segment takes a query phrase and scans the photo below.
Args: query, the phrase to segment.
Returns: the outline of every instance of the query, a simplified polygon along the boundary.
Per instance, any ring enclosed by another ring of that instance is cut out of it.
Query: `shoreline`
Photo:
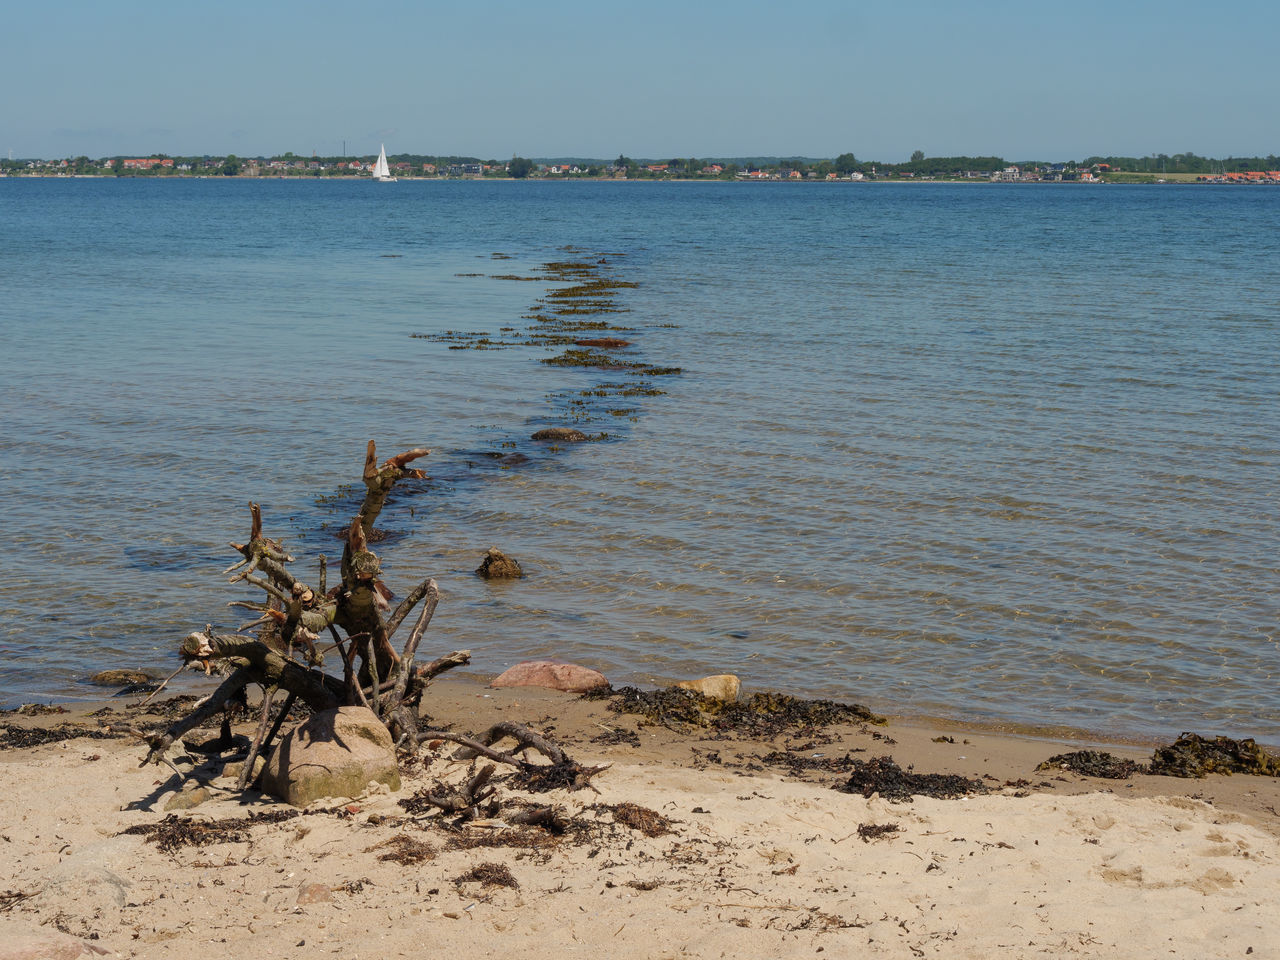
[[[873,701],[866,705],[888,721],[871,734],[871,744],[882,743],[885,754],[900,750],[909,757],[907,763],[949,774],[979,779],[989,775],[1004,779],[1035,778],[1035,766],[1053,755],[1080,750],[1100,750],[1140,764],[1150,760],[1153,749],[1171,741],[1147,737],[1120,738],[1060,725],[1029,726],[997,721],[969,721],[953,718],[881,712]],[[424,715],[437,713],[451,723],[493,712],[513,711],[524,705],[531,711],[566,717],[579,729],[600,725],[608,716],[602,701],[537,687],[492,688],[489,679],[468,671],[455,671],[446,679],[434,680],[424,700]],[[1067,780],[1041,786],[1065,793],[1117,785],[1133,796],[1177,796],[1205,798],[1270,824],[1280,838],[1280,779],[1239,774],[1193,779],[1143,774],[1126,781],[1110,781],[1067,773]],[[93,726],[97,714],[128,714],[151,696],[141,693],[131,696],[22,707],[0,711],[0,724],[44,729],[64,723]],[[151,703],[163,702],[173,697],[199,698],[212,693],[218,683],[198,676],[193,684],[161,692]],[[756,692],[767,693],[767,688],[744,685],[741,700]],[[1257,741],[1265,748],[1277,753],[1275,745]],[[665,761],[681,754],[662,753]],[[845,734],[843,742],[854,743],[856,739]],[[676,735],[667,745],[683,739]]]
[[[1048,721],[1033,723],[995,717],[967,717],[944,713],[887,711],[879,707],[874,697],[855,692],[841,699],[854,699],[863,702],[895,723],[943,732],[966,731],[1013,739],[1068,745],[1076,749],[1097,749],[1120,748],[1149,751],[1170,742],[1177,734],[1172,732],[1164,738],[1155,734],[1107,730]],[[74,699],[38,698],[22,703],[16,700],[0,705],[0,717],[24,705],[62,707],[75,715],[105,707],[119,707],[133,700],[144,699],[147,695],[109,694],[109,686],[93,686],[87,681],[81,681],[86,687],[85,695]],[[183,694],[202,696],[216,689],[217,679],[202,677],[193,671],[180,674],[161,697]],[[488,689],[489,682],[502,670],[478,671],[473,667],[451,672],[450,682]],[[743,696],[758,691],[773,691],[801,697],[812,696],[800,691],[778,690],[743,676]],[[1231,735],[1206,724],[1189,723],[1179,725],[1179,732],[1194,732],[1204,736]],[[1249,737],[1273,752],[1280,753],[1280,741],[1246,731],[1236,737]],[[158,670],[134,667],[137,672],[160,674]],[[657,689],[654,684],[637,684],[644,688]]]
[[[891,722],[883,727],[845,725],[765,737],[671,729],[608,710],[604,702],[532,688],[489,689],[470,681],[438,680],[423,699],[434,725],[475,732],[500,719],[531,724],[584,763],[611,763],[586,789],[529,795],[561,810],[571,826],[559,835],[487,821],[459,829],[400,805],[433,782],[466,779],[470,765],[424,747],[425,765],[403,765],[400,791],[318,801],[302,813],[255,794],[236,796],[225,779],[210,781],[212,797],[191,810],[164,809],[184,792],[168,769],[137,767],[146,747],[138,741],[77,739],[1,751],[9,815],[0,851],[8,875],[0,892],[0,928],[13,944],[42,937],[120,957],[420,956],[423,942],[470,957],[561,958],[606,947],[618,958],[834,956],[901,957],[1071,956],[1181,957],[1269,955],[1280,947],[1270,910],[1280,892],[1280,780],[1259,777],[1109,781],[1034,769],[1054,748],[1038,741]],[[985,777],[984,795],[900,802],[836,790],[843,776],[815,761],[847,751],[860,758],[891,754],[904,769]],[[148,839],[168,816],[211,832],[175,832],[169,850]],[[51,727],[70,715],[4,716],[4,724]],[[659,828],[649,833],[621,815],[629,804]],[[120,713],[88,718],[90,724],[121,724]]]

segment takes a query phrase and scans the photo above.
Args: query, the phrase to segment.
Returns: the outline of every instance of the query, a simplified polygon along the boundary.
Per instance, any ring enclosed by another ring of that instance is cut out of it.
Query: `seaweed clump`
[[[1193,733],[1184,733],[1172,744],[1156,749],[1147,773],[1186,778],[1202,778],[1211,773],[1229,774],[1236,773],[1276,777],[1280,775],[1280,758],[1264,750],[1251,738],[1237,740],[1222,736],[1211,740]]]
[[[519,884],[506,865],[494,862],[485,862],[454,879],[455,885],[460,886],[464,883],[474,882],[479,883],[485,888],[500,886],[518,890]]]
[[[253,825],[278,822],[299,817],[300,811],[288,810],[259,814],[251,814],[247,817],[208,821],[181,817],[171,814],[158,823],[139,824],[122,831],[122,835],[141,835],[154,844],[164,853],[171,854],[186,846],[203,846],[214,843],[233,843],[244,842],[250,839],[246,830]]]
[[[862,705],[840,703],[827,700],[808,700],[773,692],[757,692],[745,701],[726,701],[707,697],[686,689],[674,687],[645,692],[634,687],[623,687],[600,695],[613,697],[607,707],[614,712],[640,715],[650,722],[670,727],[708,728],[720,733],[734,733],[766,738],[794,729],[808,729],[844,723],[866,723],[883,724],[887,721]]]
[[[61,726],[47,728],[12,726],[0,726],[0,749],[29,748],[72,739],[84,738],[101,740],[117,738],[123,735],[66,725]]]
[[[1140,766],[1134,761],[1125,759],[1103,751],[1084,750],[1052,756],[1036,767],[1037,771],[1061,769],[1088,776],[1110,779],[1129,779]]]
[[[674,832],[671,820],[653,810],[630,802],[625,802],[605,808],[612,810],[614,822],[639,832],[648,837],[655,838]]]
[[[391,849],[377,857],[379,861],[395,862],[403,866],[414,866],[436,858],[436,848],[425,842],[403,834],[399,834],[379,846]]]
[[[954,799],[973,794],[985,794],[988,790],[981,781],[950,774],[919,774],[903,769],[888,755],[867,761],[854,760],[854,770],[846,784],[838,789],[842,792],[858,794],[866,798],[878,793],[883,799],[893,802],[911,802],[916,795],[940,799]]]
[[[878,839],[897,834],[901,829],[899,824],[895,823],[878,824],[868,823],[859,825],[857,834],[866,844]]]

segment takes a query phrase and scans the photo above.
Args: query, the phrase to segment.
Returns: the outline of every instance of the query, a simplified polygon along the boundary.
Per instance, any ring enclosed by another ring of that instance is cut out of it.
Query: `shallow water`
[[[434,575],[445,593],[427,649],[472,648],[476,669],[490,674],[531,655],[576,659],[602,668],[614,682],[655,683],[707,672],[738,672],[749,685],[868,702],[878,710],[1073,726],[1114,734],[1172,735],[1185,729],[1280,738],[1276,695],[1280,433],[1277,415],[1280,191],[1228,188],[409,182],[392,185],[263,181],[34,181],[0,180],[0,379],[0,504],[13,529],[0,589],[0,702],[92,696],[82,678],[108,666],[170,667],[177,640],[207,622],[228,630],[240,622],[218,573],[235,559],[224,544],[246,536],[251,498],[308,571],[350,518],[367,438],[384,454],[425,444],[431,481],[406,486],[380,524],[397,535],[379,548],[393,590]],[[580,395],[617,374],[536,363],[556,349],[460,350],[410,334],[515,329],[548,285],[492,278],[533,273],[569,245],[607,257],[609,272],[639,285],[617,293],[634,356],[685,371],[652,381],[665,395],[599,399]],[[485,584],[470,573],[491,543],[519,558],[530,576],[515,584]],[[556,450],[527,439],[540,426],[571,421],[613,439]],[[531,459],[509,468],[493,458],[514,451]]]

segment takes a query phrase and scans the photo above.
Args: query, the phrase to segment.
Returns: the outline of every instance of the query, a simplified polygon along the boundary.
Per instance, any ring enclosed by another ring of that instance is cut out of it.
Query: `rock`
[[[492,687],[536,686],[568,692],[581,693],[609,686],[607,679],[599,672],[580,665],[547,661],[526,661],[515,665],[503,673],[491,683]]]
[[[540,430],[532,435],[531,439],[538,440],[564,442],[583,442],[589,439],[587,435],[581,431],[571,427],[553,427]]]
[[[523,577],[523,572],[518,562],[513,558],[507,557],[502,551],[495,547],[491,547],[476,570],[476,574],[486,579],[510,579]]]
[[[305,905],[323,902],[328,902],[332,900],[332,888],[327,885],[319,883],[312,883],[301,886],[296,901],[298,905]]]
[[[159,684],[153,681],[145,681],[147,682],[131,683],[117,691],[113,696],[118,697],[132,696],[137,694],[153,692],[159,688]]]
[[[322,797],[356,797],[364,795],[371,780],[385,785],[393,792],[401,787],[392,740],[386,728],[368,708],[347,706],[315,714],[286,735],[272,753],[262,777],[263,790],[295,806],[303,806]]]
[[[244,760],[227,762],[219,775],[219,779],[226,778],[239,778],[244,769]],[[266,760],[263,756],[259,755],[255,758],[253,774],[249,782],[254,782],[261,774],[266,764]]]
[[[78,960],[83,957],[105,956],[112,952],[97,945],[48,927],[29,926],[16,922],[6,921],[0,924],[0,960]]]
[[[741,685],[738,676],[727,674],[710,676],[692,681],[684,681],[676,684],[677,687],[690,690],[708,698],[726,701],[734,701],[738,699]]]
[[[146,842],[141,836],[121,835],[67,850],[61,862],[51,866],[44,872],[42,889],[31,902],[41,916],[63,915],[63,932],[79,936],[114,933],[120,929],[123,909],[130,898],[131,881],[114,870],[118,866],[134,863],[145,857]],[[8,957],[3,951],[9,942],[0,938],[0,957]]]
[[[122,686],[151,683],[153,679],[149,674],[141,670],[125,669],[104,670],[89,678],[89,683],[101,686]]]
[[[166,812],[170,811],[191,809],[209,800],[214,795],[207,787],[197,786],[191,789],[185,789],[175,794],[165,803],[164,808]]]

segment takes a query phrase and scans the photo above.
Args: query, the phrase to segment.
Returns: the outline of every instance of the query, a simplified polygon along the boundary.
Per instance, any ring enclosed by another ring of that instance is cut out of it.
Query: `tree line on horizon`
[[[527,177],[549,166],[575,166],[581,176],[601,176],[624,172],[629,179],[670,176],[705,177],[710,166],[722,167],[717,176],[728,180],[747,170],[792,171],[824,177],[833,173],[844,178],[855,172],[867,175],[945,176],[970,171],[996,171],[1013,165],[1021,168],[1062,166],[1068,169],[1090,169],[1104,164],[1113,171],[1152,174],[1213,174],[1280,169],[1280,157],[1274,155],[1247,157],[1208,158],[1191,153],[1153,154],[1142,157],[1094,155],[1078,161],[1009,160],[996,156],[959,156],[928,157],[917,149],[905,163],[858,159],[851,151],[832,158],[784,157],[647,158],[633,159],[622,154],[615,160],[576,158],[513,158],[508,161],[453,155],[392,154],[388,159],[393,164],[405,164],[419,173],[427,163],[441,170],[476,165],[491,176]],[[26,159],[0,160],[0,171],[14,173],[53,166],[72,174],[114,174],[118,176],[168,176],[195,173],[236,176],[252,165],[260,167],[275,161],[298,162],[301,166],[288,172],[294,175],[344,175],[339,165],[357,161],[370,165],[377,156],[302,156],[288,152],[267,157],[211,156],[172,156],[161,153],[137,155],[143,158],[173,161],[173,166],[138,170],[124,168],[125,156],[104,157],[94,160],[85,155],[51,161]],[[306,164],[319,164],[323,169],[307,169]]]

